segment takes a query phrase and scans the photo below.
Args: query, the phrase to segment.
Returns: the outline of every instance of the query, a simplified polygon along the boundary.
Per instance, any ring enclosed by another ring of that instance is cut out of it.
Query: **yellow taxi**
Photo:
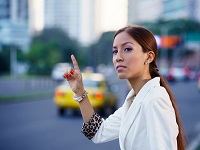
[[[116,110],[117,102],[117,97],[115,93],[111,91],[107,84],[107,83],[103,74],[95,73],[83,73],[82,75],[83,79],[83,83],[85,88],[88,92],[88,97],[93,108],[97,111],[97,110],[104,115],[109,115],[107,114],[113,112]],[[74,94],[70,87],[69,86],[67,81],[65,80],[64,82],[55,89],[54,100],[54,102],[58,108],[59,115],[64,115],[65,110],[79,110],[79,104],[73,98]]]

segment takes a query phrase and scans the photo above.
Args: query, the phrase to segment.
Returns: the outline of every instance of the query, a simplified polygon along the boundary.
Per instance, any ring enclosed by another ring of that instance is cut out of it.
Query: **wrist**
[[[84,93],[81,94],[81,96],[76,96],[78,95],[74,94],[74,99],[76,102],[80,102],[86,97],[88,93],[86,89],[84,92]]]
[[[82,96],[82,94],[87,90],[83,89],[81,90],[80,90],[76,92],[73,93],[78,97]]]

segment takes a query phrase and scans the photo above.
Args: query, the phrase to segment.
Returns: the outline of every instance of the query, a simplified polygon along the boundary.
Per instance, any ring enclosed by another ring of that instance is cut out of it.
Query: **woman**
[[[132,88],[125,100],[123,105],[105,120],[94,111],[87,97],[87,92],[84,88],[82,81],[82,76],[76,60],[72,54],[71,58],[75,69],[68,68],[63,77],[66,78],[72,90],[75,94],[75,100],[79,102],[81,112],[84,120],[84,124],[82,130],[86,137],[96,143],[105,142],[119,138],[119,142],[121,150],[184,150],[184,140],[180,120],[174,98],[164,79],[158,72],[156,61],[158,51],[155,38],[151,32],[144,28],[139,26],[128,26],[117,31],[114,36],[113,47],[113,63],[119,78],[122,79],[127,79]]]

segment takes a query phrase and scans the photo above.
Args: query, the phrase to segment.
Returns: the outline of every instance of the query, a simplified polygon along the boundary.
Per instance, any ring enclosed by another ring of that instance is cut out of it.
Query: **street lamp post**
[[[25,49],[26,45],[28,47],[30,41],[29,34],[27,29],[27,25],[23,23],[24,24],[14,24],[9,21],[4,21],[6,22],[0,22],[0,24],[2,27],[0,31],[1,36],[0,37],[0,44],[5,45],[11,46],[10,47],[10,74],[11,76],[15,76],[17,73],[17,47],[20,47],[21,49]]]
[[[175,28],[178,28],[182,30],[183,28],[183,26],[182,25],[178,26],[175,26],[177,27],[170,25],[172,26],[166,25],[164,26],[162,26],[161,29],[161,35],[164,36],[169,36],[169,31]],[[163,63],[165,64],[166,62],[169,68],[170,65],[168,58],[169,56],[169,51],[168,47],[167,47],[165,47],[161,53],[161,59],[163,59]],[[180,60],[180,56],[181,50],[180,47],[177,52],[174,51],[173,54],[174,56],[176,52],[177,53],[179,54],[176,56],[176,60]],[[168,38],[166,38],[166,43],[167,43],[166,45],[168,46],[169,44]],[[172,62],[174,61],[172,58]],[[174,58],[174,57],[175,56],[171,57]]]
[[[16,66],[17,68],[17,48],[16,50],[15,46],[10,46],[10,72],[11,76],[16,76],[17,72],[16,73],[17,69]]]
[[[164,50],[161,51],[161,66],[166,65],[168,65],[164,67],[169,67],[168,58],[168,47],[166,47],[162,49]],[[164,36],[168,36],[168,31],[169,29],[164,26],[161,26],[161,35]],[[168,46],[168,42],[167,40],[167,44]]]

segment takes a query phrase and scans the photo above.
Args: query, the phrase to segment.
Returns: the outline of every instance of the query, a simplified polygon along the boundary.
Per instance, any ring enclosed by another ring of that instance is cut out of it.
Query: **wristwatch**
[[[88,93],[86,89],[85,91],[81,96],[77,97],[75,93],[74,95],[74,99],[76,102],[80,102],[81,101],[85,98]]]

